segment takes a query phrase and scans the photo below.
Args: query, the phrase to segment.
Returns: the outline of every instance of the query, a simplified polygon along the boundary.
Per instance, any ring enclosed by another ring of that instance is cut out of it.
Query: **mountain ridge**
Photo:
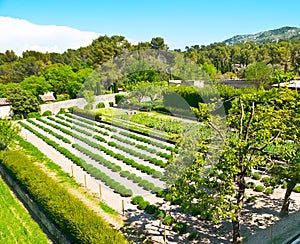
[[[239,43],[245,43],[249,42],[260,43],[273,42],[277,42],[281,40],[296,40],[300,39],[300,28],[296,27],[285,26],[276,29],[265,31],[260,32],[255,34],[236,35],[230,38],[223,41],[225,43],[229,45],[233,45]]]

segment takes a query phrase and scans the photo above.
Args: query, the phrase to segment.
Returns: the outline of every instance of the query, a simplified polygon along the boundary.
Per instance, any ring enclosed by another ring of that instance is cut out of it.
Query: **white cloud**
[[[43,25],[32,24],[26,20],[0,16],[0,52],[4,52],[7,50],[14,50],[17,55],[21,55],[23,51],[30,50],[34,50],[44,52],[62,52],[70,48],[75,49],[81,46],[87,46],[95,39],[101,35],[100,33],[82,31],[65,26]]]

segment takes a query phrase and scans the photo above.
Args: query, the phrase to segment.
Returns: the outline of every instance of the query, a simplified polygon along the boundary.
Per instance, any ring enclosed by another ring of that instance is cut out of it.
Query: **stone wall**
[[[4,118],[10,116],[10,112],[11,106],[0,106],[0,118]]]
[[[46,112],[44,111],[50,110],[53,114],[57,114],[61,108],[68,108],[74,106],[76,106],[80,108],[82,108],[88,103],[82,98],[77,98],[79,99],[75,99],[64,101],[41,105],[41,113]],[[115,102],[115,95],[117,94],[108,94],[106,95],[100,95],[95,97],[96,99],[95,103],[94,104],[94,108],[100,102],[104,102],[106,108],[107,107],[109,106],[109,102]]]
[[[53,222],[49,219],[47,217],[43,211],[41,209],[30,197],[26,192],[26,190],[16,182],[6,169],[4,165],[0,164],[0,173],[2,177],[6,183],[24,205],[31,215],[37,222],[41,227],[46,234],[47,234],[48,238],[52,240],[53,243],[61,243],[68,244],[73,242],[59,230]]]

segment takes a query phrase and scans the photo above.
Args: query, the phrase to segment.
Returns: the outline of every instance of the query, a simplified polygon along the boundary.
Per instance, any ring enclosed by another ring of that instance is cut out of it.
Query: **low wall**
[[[11,107],[10,105],[8,106],[0,106],[0,118],[4,118],[10,116],[10,111]]]
[[[61,108],[67,108],[71,107],[76,106],[80,108],[84,108],[84,107],[87,103],[84,98],[79,98],[77,99],[68,100],[66,101],[56,102],[48,104],[43,104],[39,107],[41,107],[41,113],[43,113],[48,110],[50,110],[52,113],[57,114]],[[115,95],[117,94],[108,94],[104,95],[100,95],[95,97],[94,109],[99,102],[104,102],[106,108],[107,107],[109,106],[109,102],[115,102]]]
[[[30,197],[26,192],[26,190],[20,185],[15,181],[8,171],[5,166],[0,163],[0,173],[2,177],[6,183],[24,205],[31,215],[41,227],[48,237],[54,243],[61,243],[68,244],[73,242],[58,229],[54,223],[49,219],[47,217],[43,211],[41,209]]]

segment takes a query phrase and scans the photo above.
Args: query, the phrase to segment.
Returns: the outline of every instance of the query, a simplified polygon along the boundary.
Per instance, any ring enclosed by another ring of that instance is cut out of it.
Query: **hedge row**
[[[89,119],[87,119],[80,117],[79,116],[67,113],[66,112],[65,116],[81,121],[92,125],[95,125],[101,128],[108,130],[112,132],[117,132],[117,129],[113,128],[109,126],[107,126],[99,122],[95,122]]]
[[[130,138],[132,138],[136,140],[141,141],[145,143],[146,143],[159,147],[163,149],[166,149],[170,151],[174,151],[175,148],[174,148],[170,146],[168,146],[162,143],[154,141],[148,138],[143,138],[145,137],[138,136],[134,134],[122,131],[120,131],[120,134]]]
[[[66,149],[62,147],[57,143],[51,140],[47,137],[31,128],[31,127],[27,125],[22,122],[19,122],[19,124],[40,138],[59,152],[76,164],[81,167],[87,172],[95,178],[101,180],[115,191],[122,196],[130,196],[132,195],[132,191],[122,186],[117,182],[101,171],[95,167],[87,163],[83,160],[70,152]]]
[[[123,151],[134,156],[138,157],[143,160],[148,161],[153,164],[158,166],[165,167],[166,165],[167,164],[162,161],[163,160],[159,160],[150,156],[148,156],[135,150],[128,148],[128,147],[117,144],[117,143],[112,141],[108,142],[108,145],[114,147]]]
[[[155,154],[166,159],[168,159],[172,158],[172,155],[168,154],[169,153],[160,152],[153,148],[150,148],[144,145],[138,144],[134,142],[124,138],[120,137],[116,135],[112,135],[111,138],[112,138],[119,141],[127,144],[130,145],[134,146],[142,150],[147,151],[151,153]],[[162,167],[164,167],[163,164]]]
[[[66,143],[72,144],[71,143],[71,141],[63,136],[54,132],[54,131],[39,124],[30,119],[27,119],[28,122],[32,124],[46,132],[52,135],[58,139],[59,139],[65,142]]]
[[[49,116],[49,117],[46,118],[55,122],[65,126],[66,127],[72,128],[72,125],[69,124],[62,121],[61,121]]]
[[[160,188],[156,186],[152,183],[128,171],[122,171],[122,169],[120,166],[113,163],[107,160],[101,156],[92,152],[85,148],[77,144],[73,144],[72,146],[76,149],[90,157],[96,161],[110,169],[115,172],[119,172],[121,176],[133,181],[135,183],[142,187],[146,190],[151,191],[154,193],[161,191],[161,188]]]
[[[127,243],[126,239],[117,231],[113,229],[98,215],[77,198],[71,194],[67,190],[41,170],[38,166],[31,162],[23,153],[16,151],[11,151],[4,154],[1,161],[20,184],[22,184],[34,201],[37,202],[48,216],[61,230],[64,233],[71,238],[73,243]]]

